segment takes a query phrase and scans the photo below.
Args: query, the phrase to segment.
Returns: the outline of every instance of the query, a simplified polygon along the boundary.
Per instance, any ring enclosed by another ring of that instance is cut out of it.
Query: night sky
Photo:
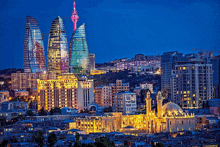
[[[76,5],[79,17],[78,26],[85,23],[87,39],[90,53],[96,53],[96,62],[99,63],[125,57],[132,58],[136,54],[141,53],[147,55],[152,55],[161,54],[166,51],[172,51],[176,50],[185,53],[192,53],[191,48],[205,49],[220,50],[220,0],[76,0]],[[44,34],[49,33],[52,21],[58,16],[69,18],[72,13],[73,6],[72,4],[73,0],[1,0],[0,5],[0,69],[15,67],[16,68],[23,68],[23,46],[26,23],[26,15],[34,16],[38,21],[41,30]],[[73,31],[73,25],[71,19],[64,19],[64,22],[67,34],[68,43],[70,42],[70,38]],[[44,36],[45,53],[47,49],[48,36]]]

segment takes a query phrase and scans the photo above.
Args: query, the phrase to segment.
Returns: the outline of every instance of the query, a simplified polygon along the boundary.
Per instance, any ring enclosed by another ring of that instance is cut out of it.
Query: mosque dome
[[[183,111],[180,106],[172,102],[169,102],[165,104],[162,109],[163,111],[163,115],[172,116],[179,116],[183,115]]]

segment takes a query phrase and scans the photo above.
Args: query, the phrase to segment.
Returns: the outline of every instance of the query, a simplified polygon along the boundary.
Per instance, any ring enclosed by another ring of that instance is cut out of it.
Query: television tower
[[[73,9],[74,7],[71,18],[73,22],[74,28],[74,32],[77,28],[77,21],[79,20],[79,16],[77,14],[76,5],[75,4],[75,0],[74,0],[73,5]]]

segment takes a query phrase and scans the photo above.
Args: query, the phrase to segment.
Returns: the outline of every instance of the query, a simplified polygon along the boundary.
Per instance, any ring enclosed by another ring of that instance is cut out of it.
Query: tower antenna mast
[[[73,22],[73,24],[74,32],[77,28],[77,21],[79,20],[79,16],[77,14],[76,5],[75,0],[74,0],[73,5],[73,10],[71,18]]]

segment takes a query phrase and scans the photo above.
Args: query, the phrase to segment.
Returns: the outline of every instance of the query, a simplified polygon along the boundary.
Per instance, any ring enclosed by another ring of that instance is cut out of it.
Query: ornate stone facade
[[[111,113],[110,115],[104,116],[90,116],[85,118],[81,118],[76,120],[76,129],[79,129],[85,131],[86,133],[105,132],[113,132],[113,131],[128,132],[133,133],[131,132],[140,133],[150,133],[171,132],[186,131],[195,130],[195,119],[194,114],[189,115],[189,114],[184,113],[183,111],[177,104],[170,102],[162,106],[162,103],[163,99],[161,94],[160,91],[157,95],[157,114],[156,112],[151,110],[151,100],[150,93],[147,93],[146,100],[146,114],[132,115],[122,115],[122,113]]]

